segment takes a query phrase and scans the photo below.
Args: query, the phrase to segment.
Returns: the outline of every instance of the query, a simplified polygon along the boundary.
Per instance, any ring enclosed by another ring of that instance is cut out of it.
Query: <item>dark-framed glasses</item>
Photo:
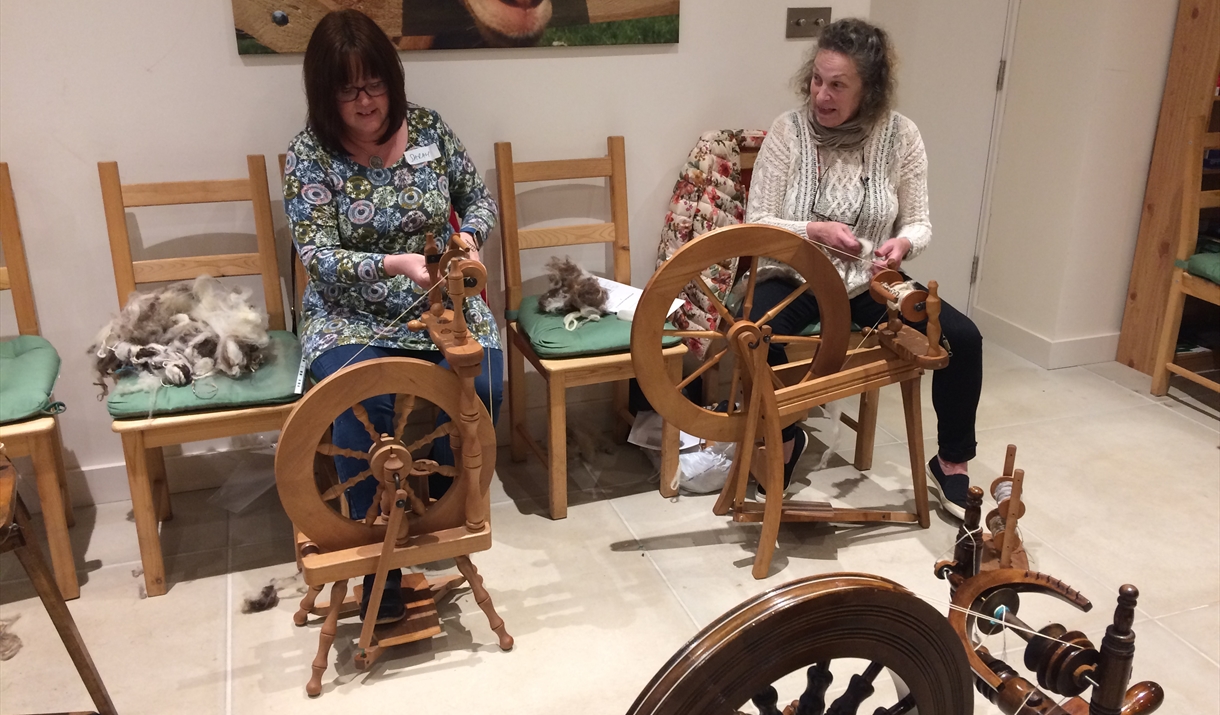
[[[367,83],[362,86],[348,86],[344,87],[337,92],[337,99],[342,102],[351,102],[356,100],[362,91],[371,98],[381,96],[386,94],[388,90],[388,86],[384,81],[376,80]]]

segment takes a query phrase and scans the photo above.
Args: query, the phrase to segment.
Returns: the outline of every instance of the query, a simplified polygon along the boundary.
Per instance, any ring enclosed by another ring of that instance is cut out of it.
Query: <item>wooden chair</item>
[[[0,444],[0,553],[13,551],[30,579],[64,644],[98,712],[104,715],[114,715],[116,710],[83,641],[65,601],[65,597],[58,588],[42,557],[36,541],[28,537],[30,517],[16,489],[16,472],[8,458],[4,446]],[[47,683],[30,683],[37,688]]]
[[[68,530],[74,523],[74,516],[67,488],[60,433],[56,416],[39,413],[7,424],[0,425],[0,438],[12,456],[29,456],[32,460],[56,581],[63,597],[70,600],[79,597],[79,586]],[[41,342],[39,349],[54,351],[50,344],[38,337],[40,332],[16,209],[8,165],[0,162],[0,238],[7,265],[0,268],[0,290],[11,290],[19,334],[32,337],[23,339],[24,343]]]
[[[1154,365],[1151,393],[1158,396],[1167,395],[1171,372],[1220,393],[1220,383],[1205,377],[1176,363],[1174,358],[1186,295],[1220,306],[1220,284],[1194,272],[1201,259],[1206,260],[1208,255],[1193,256],[1198,238],[1199,210],[1209,208],[1220,208],[1220,190],[1202,191],[1202,152],[1208,149],[1220,149],[1220,132],[1206,133],[1202,118],[1196,118],[1187,125],[1188,138],[1181,206],[1180,232],[1177,243],[1175,265],[1172,270],[1172,280]]]
[[[631,281],[624,138],[608,137],[608,155],[590,159],[514,162],[511,143],[502,141],[495,145],[498,190],[504,258],[505,284],[509,316],[520,310],[522,301],[521,251],[596,243],[611,243],[614,247],[613,280],[628,285]],[[507,320],[509,371],[509,402],[513,461],[524,461],[527,445],[549,469],[549,511],[552,519],[567,517],[566,389],[570,387],[617,382],[614,399],[616,418],[629,425],[633,420],[627,409],[627,381],[635,376],[628,343],[610,354],[541,358],[516,318]],[[523,183],[605,177],[609,182],[612,222],[519,230],[515,184]],[[529,435],[527,426],[524,359],[528,359],[547,383],[548,423],[548,443],[545,452]],[[667,423],[663,431],[661,475],[672,475],[677,467],[679,430]],[[675,381],[681,377],[682,358],[688,348],[680,344],[664,350],[667,368]],[[664,477],[661,492],[667,496],[677,493]]]
[[[239,179],[122,185],[116,162],[103,162],[98,165],[119,302],[121,307],[140,283],[189,279],[205,273],[216,277],[261,275],[272,339],[300,351],[294,335],[284,334],[285,320],[279,278],[265,162],[263,155],[247,156],[248,178]],[[158,530],[159,522],[172,518],[162,447],[187,442],[279,430],[291,409],[294,394],[281,396],[283,402],[140,418],[115,419],[112,428],[122,439],[148,596],[166,593],[164,565]],[[253,202],[258,252],[249,253],[133,261],[126,221],[126,209],[150,206],[178,205],[246,201]],[[292,355],[280,355],[272,360],[293,360]],[[294,376],[297,365],[290,365]]]

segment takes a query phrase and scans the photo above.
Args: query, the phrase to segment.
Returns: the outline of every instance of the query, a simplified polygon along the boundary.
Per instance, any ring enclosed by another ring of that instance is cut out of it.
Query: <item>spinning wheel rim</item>
[[[366,361],[343,368],[313,387],[294,407],[281,429],[275,460],[276,485],[282,505],[293,524],[309,539],[327,552],[384,541],[385,525],[370,525],[343,517],[323,501],[314,479],[314,458],[326,431],[342,412],[363,400],[383,394],[412,395],[430,402],[453,417],[460,413],[461,379],[448,370],[418,359],[389,357]],[[467,482],[459,477],[450,489],[420,517],[408,514],[412,535],[465,525],[464,506]],[[486,495],[495,467],[495,432],[485,406],[480,404],[479,440],[484,456],[477,486]]]
[[[850,335],[850,306],[842,278],[829,259],[816,247],[792,232],[773,226],[758,224],[744,224],[720,228],[691,241],[664,263],[650,279],[637,306],[632,325],[631,349],[634,372],[641,389],[655,410],[684,432],[709,440],[736,442],[744,432],[746,415],[713,412],[687,400],[659,366],[663,365],[662,346],[664,326],[671,302],[693,280],[701,280],[700,274],[710,266],[743,256],[757,256],[780,260],[802,276],[818,303],[822,326],[822,340],[812,366],[813,375],[822,376],[837,372],[844,364]],[[775,391],[779,400],[793,386]],[[754,247],[768,245],[765,254]]]
[[[895,582],[868,574],[830,573],[790,582],[742,603],[707,626],[672,657],[654,677],[629,710],[629,715],[659,715],[682,712],[692,715],[731,714],[761,689],[800,667],[836,658],[863,658],[878,662],[903,680],[922,712],[965,714],[973,712],[972,673],[956,635],[942,614]]]

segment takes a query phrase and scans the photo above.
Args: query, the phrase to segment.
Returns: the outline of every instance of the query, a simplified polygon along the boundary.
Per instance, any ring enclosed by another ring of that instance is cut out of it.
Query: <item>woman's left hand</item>
[[[477,243],[473,235],[462,231],[459,236],[468,249],[468,258],[481,263],[481,259],[479,251],[477,248]]]
[[[911,249],[911,243],[907,238],[897,237],[888,240],[875,250],[875,258],[872,270],[874,275],[886,269],[899,270],[902,262]]]

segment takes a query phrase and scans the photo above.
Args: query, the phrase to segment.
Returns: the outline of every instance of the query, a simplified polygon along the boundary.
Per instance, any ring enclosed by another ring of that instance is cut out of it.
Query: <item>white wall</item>
[[[1052,368],[1114,359],[1177,9],[1177,0],[1021,0],[995,175],[989,227],[973,315],[987,337],[1042,366]]]
[[[44,334],[58,349],[64,361],[55,396],[69,405],[61,421],[76,501],[123,499],[127,491],[120,444],[94,388],[84,348],[117,307],[96,168],[97,161],[117,159],[125,182],[243,177],[246,153],[266,153],[272,173],[275,157],[302,126],[305,112],[300,75],[301,56],[240,57],[236,54],[230,0],[130,0],[104,3],[63,0],[0,0],[0,159],[10,164]],[[627,139],[634,283],[642,286],[652,272],[660,227],[678,169],[699,134],[711,128],[767,128],[773,118],[796,101],[787,84],[809,42],[783,39],[786,4],[773,0],[687,0],[683,5],[679,46],[461,51],[403,55],[410,99],[439,110],[460,136],[485,176],[493,166],[492,143],[510,139],[520,160],[601,155],[607,134],[623,134]],[[146,245],[169,240],[171,224],[182,216],[188,233],[252,230],[248,213],[220,206],[200,213],[139,215]],[[834,1],[834,16],[868,15],[869,0]],[[196,462],[171,462],[171,479],[179,485],[200,477],[181,472]],[[11,312],[5,312],[0,334],[13,335]]]

